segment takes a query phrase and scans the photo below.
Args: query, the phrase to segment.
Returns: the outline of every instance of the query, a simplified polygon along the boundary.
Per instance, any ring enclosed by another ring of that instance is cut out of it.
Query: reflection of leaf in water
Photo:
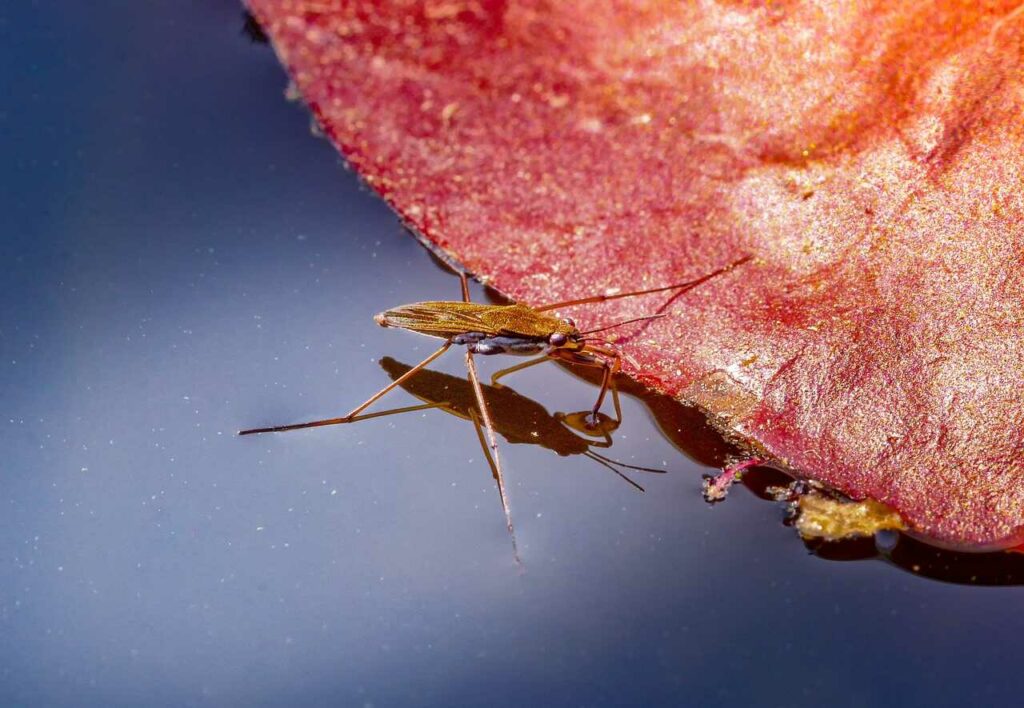
[[[989,586],[1024,586],[1024,555],[1012,551],[968,552],[939,548],[905,533],[890,532],[876,537],[863,537],[834,542],[811,539],[805,540],[805,545],[819,558],[832,561],[880,560],[921,577],[955,584]]]
[[[269,40],[259,23],[251,13],[245,11],[243,18],[242,34],[248,38],[251,42],[259,44],[267,44]]]
[[[579,436],[563,422],[567,416],[560,414],[551,415],[542,405],[506,386],[481,385],[489,408],[495,431],[509,443],[539,445],[562,456],[583,455],[610,469],[638,489],[644,489],[617,468],[656,473],[666,471],[622,463],[595,452],[593,447],[606,448],[613,444],[609,433],[618,427],[619,421],[600,415],[601,439],[589,439]],[[439,405],[439,409],[470,421],[477,410],[473,388],[466,379],[424,368],[415,376],[401,384],[401,388],[426,403]],[[412,367],[386,356],[379,363],[393,381],[409,371]]]

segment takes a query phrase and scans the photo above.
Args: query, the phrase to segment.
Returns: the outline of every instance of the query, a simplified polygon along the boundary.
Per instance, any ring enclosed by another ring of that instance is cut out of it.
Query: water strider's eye
[[[554,346],[562,346],[566,344],[568,340],[568,336],[563,333],[557,332],[550,335],[549,339],[549,343]]]
[[[563,318],[562,321],[565,324],[571,327],[575,327],[575,321],[571,318]]]

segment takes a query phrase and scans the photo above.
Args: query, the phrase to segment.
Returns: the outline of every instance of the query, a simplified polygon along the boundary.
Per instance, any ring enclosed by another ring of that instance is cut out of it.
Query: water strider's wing
[[[377,315],[376,319],[380,325],[410,330],[429,336],[447,338],[470,332],[478,332],[493,336],[502,335],[544,339],[555,331],[572,330],[556,317],[537,312],[525,305],[494,305],[449,301],[429,301],[410,304],[391,309]]]
[[[496,306],[482,304],[451,301],[428,301],[410,304],[390,309],[376,316],[376,321],[383,326],[405,329],[429,336],[447,338],[469,332],[482,332],[488,334],[496,334],[484,318],[484,313]]]

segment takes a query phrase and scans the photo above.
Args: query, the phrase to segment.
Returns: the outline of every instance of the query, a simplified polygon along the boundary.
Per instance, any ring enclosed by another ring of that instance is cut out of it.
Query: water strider
[[[571,318],[549,314],[554,310],[581,305],[676,290],[675,297],[751,260],[751,256],[745,256],[701,277],[676,284],[621,293],[597,295],[534,307],[523,304],[496,305],[471,303],[467,275],[460,272],[462,300],[419,302],[390,309],[373,317],[380,326],[404,329],[445,341],[437,350],[342,417],[241,431],[240,435],[286,431],[354,422],[361,412],[392,390],[409,380],[454,345],[464,346],[468,377],[473,390],[479,417],[471,415],[497,483],[508,530],[515,546],[514,528],[499,457],[494,423],[486,402],[472,355],[508,354],[537,357],[494,374],[492,383],[502,376],[551,359],[602,370],[600,389],[594,406],[582,422],[584,427],[597,431],[601,424],[600,410],[609,388],[614,391],[614,376],[621,366],[621,355],[612,343],[596,334],[614,327],[664,316],[659,314],[632,319],[581,332]]]

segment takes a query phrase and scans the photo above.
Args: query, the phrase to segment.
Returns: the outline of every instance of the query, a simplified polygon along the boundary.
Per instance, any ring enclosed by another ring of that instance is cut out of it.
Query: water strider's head
[[[558,348],[579,349],[582,345],[582,335],[576,326],[575,321],[571,318],[561,318],[557,320],[557,324],[547,338],[547,342],[551,347]]]

